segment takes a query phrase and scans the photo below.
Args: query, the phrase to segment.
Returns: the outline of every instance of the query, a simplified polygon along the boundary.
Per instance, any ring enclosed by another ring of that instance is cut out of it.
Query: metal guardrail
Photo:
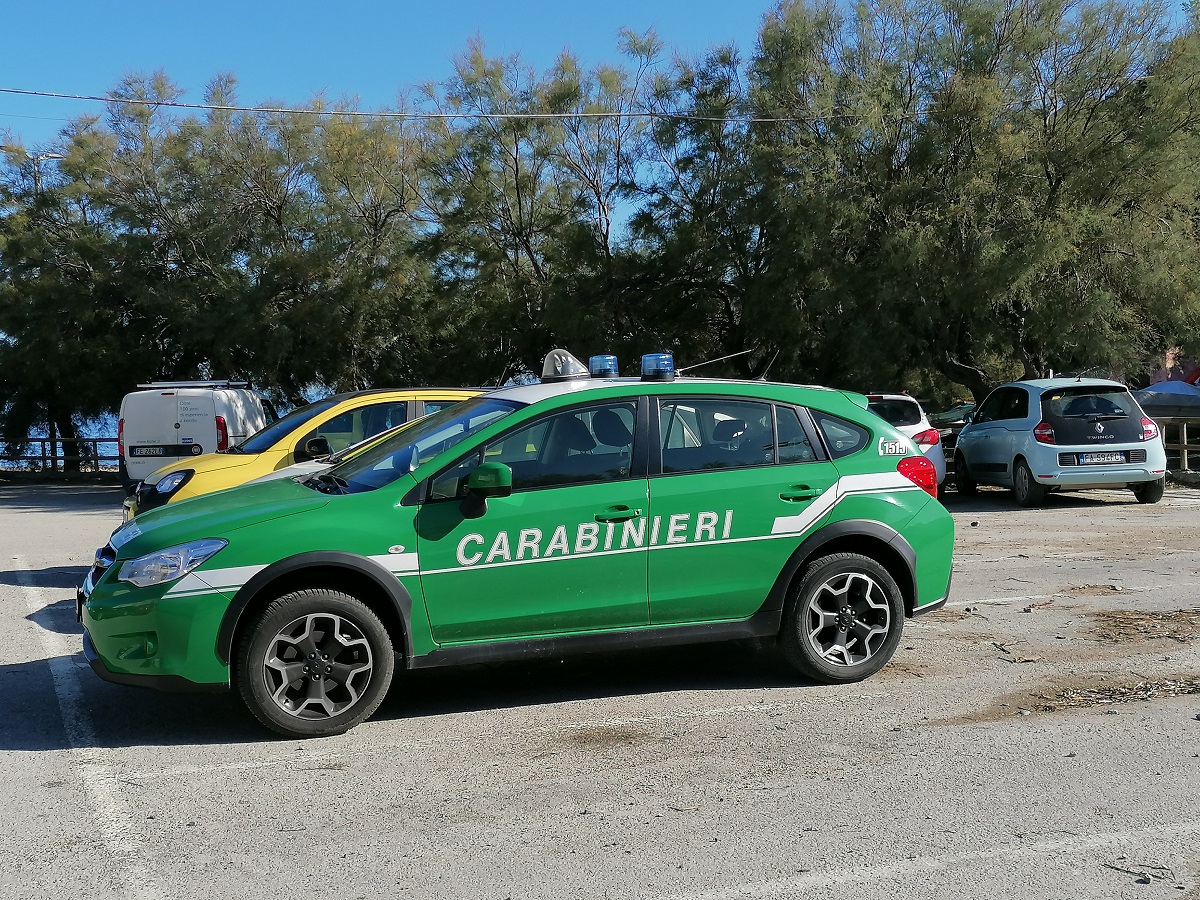
[[[20,463],[43,472],[64,471],[68,463],[78,463],[81,472],[97,472],[103,469],[116,470],[120,461],[116,437],[81,438],[69,440],[31,437],[26,442],[27,449],[20,456],[3,456],[4,463]],[[76,452],[68,454],[67,447],[73,448]],[[102,447],[112,452],[101,452]]]

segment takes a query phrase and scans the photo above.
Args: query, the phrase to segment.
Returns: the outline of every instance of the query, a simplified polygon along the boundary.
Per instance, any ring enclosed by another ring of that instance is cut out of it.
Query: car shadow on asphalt
[[[1050,493],[1046,495],[1041,506],[1028,508],[1018,505],[1011,491],[1004,489],[989,489],[985,488],[972,495],[961,495],[954,491],[943,491],[938,497],[950,513],[993,512],[999,513],[1010,512],[1016,513],[1023,512],[1034,514],[1040,511],[1049,511],[1069,509],[1087,510],[1106,506],[1139,505],[1132,492],[1128,492],[1128,498],[1114,499],[1110,493],[1102,496],[1085,492]]]
[[[88,510],[112,510],[114,517],[114,528],[119,524],[122,504],[125,494],[119,486],[98,485],[46,484],[0,484],[0,511],[25,512],[66,512]]]
[[[750,644],[730,643],[598,655],[567,659],[397,672],[388,695],[372,721],[393,721],[437,715],[529,707],[566,702],[671,693],[802,687],[812,683],[792,673],[775,654],[760,651]],[[53,668],[46,659],[0,665],[0,684],[7,690],[10,714],[0,718],[0,751],[29,751],[139,747],[268,744],[285,739],[274,736],[251,716],[234,693],[169,693],[106,683],[92,673],[80,654],[56,659]]]
[[[0,571],[0,585],[13,586],[25,586],[37,588],[74,589],[81,585],[88,571],[88,566],[53,566],[38,570],[27,569]]]
[[[804,686],[812,683],[793,673],[774,650],[752,642],[728,642],[669,648],[619,652],[521,662],[397,672],[392,688],[374,719],[400,719],[446,714],[685,691],[712,692]]]

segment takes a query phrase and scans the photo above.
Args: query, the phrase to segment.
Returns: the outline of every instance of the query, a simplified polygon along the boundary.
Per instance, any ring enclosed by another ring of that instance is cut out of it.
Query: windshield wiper
[[[324,493],[337,494],[347,494],[348,481],[340,477],[327,472],[319,472],[302,481],[304,485]]]

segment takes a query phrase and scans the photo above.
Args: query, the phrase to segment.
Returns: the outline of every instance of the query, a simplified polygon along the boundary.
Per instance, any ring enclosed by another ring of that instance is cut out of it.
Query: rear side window
[[[922,418],[922,412],[918,403],[910,400],[894,399],[873,399],[869,401],[868,409],[895,427],[919,425]]]
[[[846,457],[863,449],[870,439],[869,431],[855,424],[820,411],[813,411],[813,417],[826,442],[831,457],[835,459]]]
[[[660,407],[660,434],[662,438],[662,471],[668,474],[740,468],[773,464],[775,460],[774,435],[771,404],[733,399],[687,399],[663,401]]]
[[[778,460],[780,464],[789,464],[801,462],[810,462],[816,460],[816,455],[800,421],[797,411],[789,407],[777,406],[778,438]]]

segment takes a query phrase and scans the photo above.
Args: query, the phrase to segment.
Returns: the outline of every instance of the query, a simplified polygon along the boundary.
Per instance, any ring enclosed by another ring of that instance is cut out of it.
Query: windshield
[[[261,453],[268,450],[286,436],[316,416],[330,409],[344,398],[336,395],[298,408],[252,435],[241,443],[231,448],[229,452],[238,453]]]
[[[391,438],[354,456],[331,470],[335,483],[347,492],[353,493],[378,489],[413,471],[420,465],[522,407],[520,403],[481,396],[453,406],[413,422]]]

